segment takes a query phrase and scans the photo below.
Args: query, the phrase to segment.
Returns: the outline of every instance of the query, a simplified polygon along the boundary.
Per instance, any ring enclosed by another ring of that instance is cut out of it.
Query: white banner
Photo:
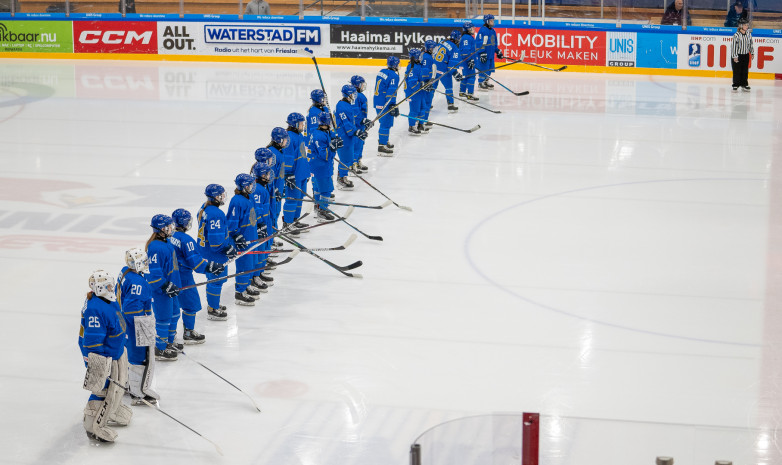
[[[732,36],[702,35],[680,34],[678,38],[678,49],[677,58],[678,69],[685,70],[731,70],[731,46]],[[782,73],[782,38],[753,38],[755,51],[750,66],[750,72]]]
[[[329,25],[315,24],[277,24],[271,25],[267,23],[171,22],[158,22],[158,54],[227,56],[300,56],[300,52],[305,46],[314,51],[316,57],[328,57],[330,49]]]

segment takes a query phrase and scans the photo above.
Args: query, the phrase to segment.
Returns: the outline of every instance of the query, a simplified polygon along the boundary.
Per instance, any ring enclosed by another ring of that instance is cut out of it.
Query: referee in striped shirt
[[[732,40],[731,55],[732,59],[733,81],[732,85],[733,91],[737,91],[740,86],[745,91],[750,91],[750,87],[748,83],[748,72],[750,61],[750,57],[754,50],[751,33],[748,32],[749,24],[747,19],[741,18],[738,22],[738,30],[734,35]]]

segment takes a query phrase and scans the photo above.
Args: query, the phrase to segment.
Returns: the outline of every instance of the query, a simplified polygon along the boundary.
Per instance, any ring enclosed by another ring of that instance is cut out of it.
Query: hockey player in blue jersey
[[[285,172],[283,151],[290,143],[290,139],[287,131],[280,127],[275,127],[271,132],[271,140],[267,147],[275,156],[275,163],[273,167],[275,174],[275,180],[272,186],[273,190],[272,194],[270,215],[271,217],[272,232],[276,232],[278,228],[278,219],[282,209],[282,200],[285,195],[285,183],[284,176]]]
[[[97,270],[90,275],[89,282],[90,289],[81,311],[81,322],[78,343],[87,370],[83,385],[84,389],[92,392],[84,409],[83,424],[88,437],[104,442],[113,442],[117,436],[117,432],[108,426],[110,421],[123,426],[128,424],[132,417],[132,410],[121,402],[124,392],[121,386],[125,386],[128,380],[128,363],[125,349],[126,339],[126,325],[116,299],[114,278],[103,270]],[[110,383],[109,378],[113,379],[118,384]]]
[[[336,129],[337,135],[341,138],[344,143],[343,147],[339,148],[337,152],[340,162],[338,166],[337,183],[337,187],[342,190],[353,190],[354,184],[347,178],[348,170],[353,164],[353,153],[356,145],[355,141],[357,137],[366,140],[367,134],[355,120],[355,113],[353,109],[353,104],[357,93],[355,88],[348,83],[341,88],[342,98],[336,105],[334,114],[336,122]]]
[[[283,227],[293,226],[289,233],[295,237],[299,235],[298,229],[307,226],[297,221],[301,215],[303,192],[307,191],[310,174],[310,170],[307,152],[307,138],[302,134],[305,128],[305,117],[299,113],[291,113],[287,119],[288,126],[287,130],[290,140],[288,147],[284,150],[285,162],[285,172],[286,194],[283,212]]]
[[[177,296],[181,286],[178,264],[174,248],[168,241],[175,229],[173,219],[167,215],[159,214],[152,217],[150,225],[153,231],[146,245],[146,252],[149,258],[149,272],[145,277],[150,287],[153,301],[153,307],[156,323],[156,343],[155,356],[157,360],[173,361],[177,360],[177,348],[174,343],[179,316],[179,306]]]
[[[171,214],[175,224],[175,231],[168,241],[175,249],[179,267],[180,282],[184,288],[195,284],[193,272],[216,275],[223,271],[224,266],[216,262],[206,260],[201,254],[195,240],[186,232],[192,227],[192,216],[188,210],[179,208]],[[194,329],[197,312],[202,308],[199,294],[196,288],[189,288],[181,291],[177,298],[181,308],[183,327],[184,327],[183,340],[184,344],[199,344],[205,342],[205,336]]]
[[[426,84],[425,89],[419,93],[423,94],[423,99],[421,105],[421,111],[418,116],[425,122],[420,122],[418,127],[422,134],[427,134],[433,125],[427,121],[431,109],[434,96],[436,83],[432,84],[427,83],[434,79],[436,71],[435,61],[432,53],[437,43],[432,40],[425,40],[424,49],[420,57],[421,69],[421,78]]]
[[[264,147],[256,150],[255,155],[256,164],[250,169],[251,174],[256,166],[260,164],[272,168],[272,175],[270,181],[263,184],[263,188],[267,191],[266,201],[268,206],[265,212],[265,223],[268,229],[264,235],[265,237],[274,233],[274,228],[272,222],[272,217],[271,206],[272,198],[275,194],[276,180],[274,169],[277,164],[277,158],[273,151]],[[256,268],[264,267],[264,272],[259,271],[253,274],[269,286],[273,285],[273,279],[270,274],[270,270],[276,269],[275,264],[270,258],[273,254],[266,254],[256,258]],[[273,239],[261,245],[259,250],[267,250],[271,251],[273,244]],[[258,280],[254,279],[256,286],[262,289],[263,286],[258,285]],[[256,212],[256,218],[261,219],[260,215]],[[255,192],[252,197],[255,198]]]
[[[393,108],[396,104],[396,96],[399,83],[398,69],[400,62],[399,58],[390,55],[387,59],[387,67],[379,71],[377,75],[373,100],[373,105],[378,116],[383,115],[379,118],[378,141],[378,156],[392,156],[394,145],[389,142],[390,130],[394,123],[394,118],[398,116],[399,112],[398,108]]]
[[[421,135],[421,128],[424,127],[418,119],[422,113],[422,107],[426,91],[418,91],[426,81],[422,76],[422,67],[420,63],[421,50],[413,48],[408,51],[410,60],[405,73],[405,95],[409,103],[409,116],[408,120],[409,124],[408,133],[411,135]]]
[[[321,112],[329,113],[328,100],[326,95],[322,89],[316,89],[311,91],[310,95],[312,103],[308,111],[306,126],[308,135],[312,134],[319,127],[318,116]]]
[[[323,222],[335,220],[333,215],[324,209],[333,189],[333,161],[336,153],[343,141],[331,132],[331,115],[322,112],[318,117],[319,127],[309,134],[310,165],[313,176],[313,197],[315,201],[316,221]]]
[[[436,78],[440,78],[438,83],[442,82],[445,89],[446,98],[449,112],[455,112],[459,110],[455,105],[453,94],[453,78],[458,82],[462,80],[462,76],[457,69],[460,59],[459,50],[457,45],[461,36],[459,30],[455,30],[450,33],[449,39],[436,46],[433,51],[433,56],[437,72]]]
[[[202,256],[206,259],[224,265],[228,260],[236,257],[237,253],[234,245],[227,234],[226,223],[226,216],[219,207],[224,204],[226,196],[225,188],[217,184],[209,184],[205,189],[206,201],[202,206],[197,214],[198,224],[198,245]],[[226,280],[222,280],[206,284],[207,319],[222,321],[227,319],[227,312],[220,304],[221,289]],[[210,280],[226,276],[228,270],[224,269],[218,273],[207,273],[206,277]]]
[[[476,58],[476,45],[474,35],[473,37],[474,29],[473,24],[466,20],[463,25],[463,29],[459,44],[459,53],[461,57],[462,67],[462,73],[465,77],[460,83],[460,89],[459,96],[464,97],[468,100],[478,101],[480,99],[475,97],[474,93]]]
[[[127,330],[126,348],[129,365],[129,381],[128,386],[132,400],[132,405],[145,405],[141,398],[154,405],[160,396],[150,388],[154,372],[155,320],[152,314],[152,297],[149,285],[143,275],[149,272],[149,262],[146,252],[140,248],[132,248],[126,251],[125,258],[126,265],[120,272],[117,285],[117,299],[124,318]]]
[[[257,221],[255,209],[253,202],[250,198],[255,189],[255,180],[253,176],[242,172],[234,178],[236,187],[228,207],[227,220],[227,231],[239,251],[249,248],[250,243],[257,241]],[[260,290],[251,284],[251,274],[243,274],[235,277],[235,301],[236,305],[253,306],[260,297]],[[256,264],[256,260],[254,254],[246,254],[236,259],[236,272],[240,273],[253,270]]]
[[[256,186],[252,196],[253,206],[255,210],[256,218],[256,230],[259,241],[264,241],[255,251],[259,253],[251,254],[255,259],[255,269],[265,267],[267,258],[271,249],[271,240],[264,240],[269,236],[271,229],[269,210],[270,210],[270,194],[267,186],[273,182],[274,176],[273,168],[266,163],[257,162],[250,171],[255,179]],[[274,284],[274,278],[262,273],[260,270],[255,272],[252,278],[253,284],[263,292],[268,292],[268,287]],[[273,156],[270,152],[268,156]]]
[[[366,131],[372,127],[372,123],[368,118],[368,102],[367,97],[363,93],[366,88],[366,80],[361,76],[355,75],[350,78],[351,85],[356,89],[356,96],[353,105],[355,116],[355,122]],[[363,150],[365,140],[356,136],[353,154],[354,160],[352,169],[355,173],[368,172],[368,167],[362,163]]]
[[[497,36],[496,32],[493,28],[494,24],[494,16],[487,13],[484,17],[484,24],[479,30],[476,36],[476,43],[478,48],[482,48],[479,52],[479,61],[476,67],[480,73],[478,76],[478,85],[480,89],[485,90],[493,89],[494,85],[489,80],[489,76],[494,72],[495,62],[495,54],[498,59],[504,59],[503,51],[498,48]]]

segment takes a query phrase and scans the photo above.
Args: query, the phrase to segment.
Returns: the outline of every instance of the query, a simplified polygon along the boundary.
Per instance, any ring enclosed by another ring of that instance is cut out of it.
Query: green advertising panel
[[[0,22],[0,52],[35,52],[68,53],[73,53],[72,23],[68,21],[18,21],[9,20]]]

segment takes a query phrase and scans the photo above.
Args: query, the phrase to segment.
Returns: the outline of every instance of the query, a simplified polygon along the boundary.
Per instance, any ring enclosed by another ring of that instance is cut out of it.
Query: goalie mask
[[[136,271],[137,273],[144,274],[149,272],[149,261],[146,252],[140,248],[132,248],[126,251],[125,258],[126,265],[132,270]]]
[[[109,273],[103,270],[96,270],[91,275],[89,279],[89,286],[92,292],[96,295],[112,302],[116,302],[115,285],[115,280]]]

